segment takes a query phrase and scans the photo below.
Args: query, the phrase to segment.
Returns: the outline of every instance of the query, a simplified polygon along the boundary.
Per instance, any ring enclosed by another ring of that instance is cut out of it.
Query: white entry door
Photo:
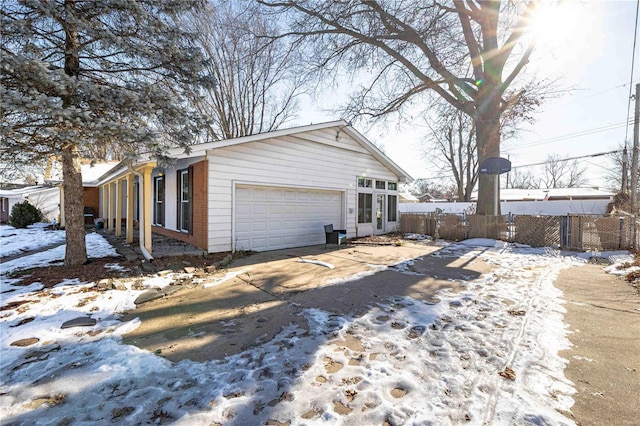
[[[333,224],[335,229],[343,228],[343,191],[326,191],[305,189],[238,185],[235,192],[234,215],[234,246],[236,250],[264,251],[321,244],[325,243],[324,225]]]

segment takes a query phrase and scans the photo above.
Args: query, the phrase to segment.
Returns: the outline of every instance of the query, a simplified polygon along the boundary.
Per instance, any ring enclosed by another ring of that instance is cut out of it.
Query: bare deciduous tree
[[[206,72],[213,78],[213,84],[202,90],[195,104],[206,125],[206,141],[229,139],[274,130],[294,118],[297,111],[297,98],[302,92],[304,74],[298,71],[298,53],[285,39],[273,42],[256,34],[273,34],[277,32],[276,24],[247,3],[211,1],[204,10],[186,17],[183,22],[197,34],[197,43],[207,59]]]
[[[519,168],[514,168],[507,174],[507,187],[513,188],[524,189],[531,189],[538,188],[539,186],[538,180],[532,172],[531,170]]]
[[[444,107],[438,115],[438,121],[429,125],[431,132],[431,137],[428,144],[423,148],[423,157],[434,165],[444,177],[441,180],[451,182],[455,188],[458,201],[470,201],[472,193],[478,181],[478,159],[475,141],[475,127],[473,121],[463,113],[451,108]]]
[[[540,185],[546,188],[568,188],[579,187],[586,184],[588,181],[586,177],[586,168],[579,164],[577,160],[569,160],[558,155],[554,154],[548,156],[544,166],[543,174],[540,180]]]
[[[627,149],[626,184],[624,189],[623,187],[623,154],[624,146],[619,144],[617,151],[608,155],[608,157],[610,164],[605,173],[605,176],[608,190],[619,192],[628,192],[628,183],[630,182],[631,164],[631,153],[632,149]]]
[[[287,15],[289,26],[284,35],[313,41],[309,53],[316,58],[316,65],[329,73],[339,68],[361,77],[364,71],[368,77],[361,90],[352,97],[349,109],[353,114],[380,117],[425,99],[425,93],[432,92],[474,120],[479,161],[500,155],[500,119],[508,109],[525,116],[540,100],[532,94],[536,83],[516,84],[533,51],[533,43],[526,40],[525,33],[528,20],[540,1],[514,2],[508,1],[452,0],[447,2],[412,0],[392,2],[364,1],[282,0],[257,0]],[[478,214],[494,214],[494,176],[482,175],[479,180]]]
[[[452,199],[456,191],[456,188],[450,185],[449,186],[445,185],[439,179],[437,180],[420,178],[412,182],[407,188],[409,192],[415,195],[428,194],[437,199]]]

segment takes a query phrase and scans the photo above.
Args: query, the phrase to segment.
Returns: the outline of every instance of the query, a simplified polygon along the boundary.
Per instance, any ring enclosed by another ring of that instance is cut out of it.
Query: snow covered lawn
[[[2,304],[0,312],[1,347],[0,414],[1,424],[161,424],[196,425],[225,424],[242,425],[385,424],[451,425],[574,424],[560,413],[571,409],[574,387],[562,374],[566,363],[556,353],[569,347],[563,316],[562,295],[552,284],[560,269],[581,265],[584,259],[560,255],[559,251],[515,246],[489,240],[469,240],[462,243],[444,244],[435,256],[470,258],[475,255],[496,266],[493,272],[464,283],[462,292],[441,291],[435,304],[402,296],[380,301],[361,317],[344,317],[318,310],[304,309],[310,332],[290,325],[271,341],[220,361],[172,363],[155,354],[121,343],[121,336],[139,326],[138,319],[122,324],[118,314],[135,306],[133,302],[144,290],[99,290],[95,283],[82,283],[72,277],[49,290],[37,283],[27,285],[7,275],[16,268],[31,267],[62,259],[63,247],[0,264]],[[98,234],[91,234],[90,257],[114,256],[114,249]],[[38,241],[37,228],[23,231],[0,227],[2,247],[22,232],[28,232],[32,241]],[[97,322],[92,326],[61,328],[68,320],[89,317]],[[170,285],[171,276],[150,277],[145,286]],[[402,264],[389,269],[401,273],[410,273]]]
[[[44,246],[56,244],[61,244],[65,242],[65,231],[59,230],[44,232],[43,229],[51,224],[39,223],[24,229],[16,229],[10,226],[4,226],[0,225],[0,236],[2,243],[0,246],[0,254],[4,257],[13,256],[30,250],[34,250]]]

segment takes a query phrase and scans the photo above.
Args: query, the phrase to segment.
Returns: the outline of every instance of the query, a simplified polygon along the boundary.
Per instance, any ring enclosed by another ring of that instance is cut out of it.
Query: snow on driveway
[[[2,308],[0,312],[1,348],[0,421],[15,424],[122,424],[233,425],[290,424],[294,425],[349,424],[483,425],[541,424],[550,425],[574,424],[559,411],[571,409],[574,386],[562,374],[566,363],[557,352],[569,347],[560,291],[552,285],[560,269],[583,264],[583,259],[565,256],[554,250],[519,247],[489,240],[469,240],[462,243],[444,245],[435,256],[470,258],[476,256],[496,266],[492,272],[464,283],[462,292],[440,291],[438,304],[399,296],[380,301],[361,317],[337,316],[321,310],[303,310],[310,332],[289,325],[271,341],[220,361],[171,363],[158,355],[121,343],[121,335],[138,327],[139,321],[119,322],[119,313],[134,306],[133,301],[142,291],[133,289],[97,291],[93,283],[81,283],[72,278],[49,290],[35,283],[24,287],[6,275],[19,264],[0,265]],[[60,329],[61,324],[73,318],[88,316],[97,320],[95,326]],[[113,249],[96,234],[92,234],[98,251],[89,254],[96,257]],[[24,347],[9,346],[15,340],[39,337],[38,343]],[[403,274],[403,264],[389,269]]]

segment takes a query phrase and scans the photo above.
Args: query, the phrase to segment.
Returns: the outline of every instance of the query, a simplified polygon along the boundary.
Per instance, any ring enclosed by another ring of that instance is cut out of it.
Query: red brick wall
[[[208,250],[207,225],[207,161],[205,160],[193,164],[191,170],[193,174],[192,179],[193,184],[192,215],[193,232],[189,234],[179,232],[160,227],[153,227],[152,231],[190,244],[204,250]]]
[[[99,188],[95,187],[84,187],[83,196],[84,203],[84,207],[89,207],[93,208],[94,218],[85,217],[85,224],[93,224],[93,219],[94,219],[100,216],[100,205]]]
[[[207,212],[208,205],[207,200],[208,190],[207,159],[193,165],[193,217],[193,236],[195,239],[195,246],[207,250],[208,246],[208,229],[207,224],[208,210]]]

